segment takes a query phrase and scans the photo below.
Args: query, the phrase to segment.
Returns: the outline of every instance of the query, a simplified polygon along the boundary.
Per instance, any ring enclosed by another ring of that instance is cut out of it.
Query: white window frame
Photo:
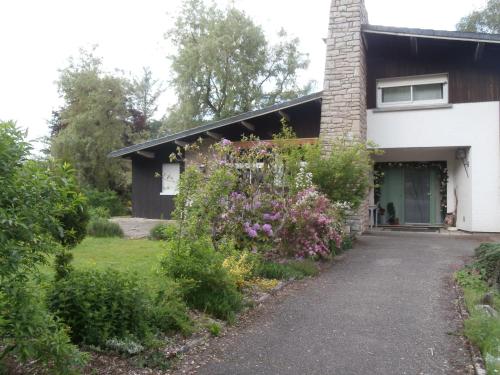
[[[445,73],[439,74],[415,76],[381,79],[377,80],[377,108],[411,107],[434,105],[445,105],[449,103],[448,96],[448,74]],[[426,85],[428,84],[443,84],[443,98],[439,99],[421,100],[413,100],[413,86]],[[401,87],[404,86],[410,86],[411,100],[386,103],[382,103],[382,92],[384,88],[397,87]]]
[[[162,190],[160,195],[177,195],[179,191],[178,186],[179,181],[180,177],[180,163],[164,163],[162,166]]]

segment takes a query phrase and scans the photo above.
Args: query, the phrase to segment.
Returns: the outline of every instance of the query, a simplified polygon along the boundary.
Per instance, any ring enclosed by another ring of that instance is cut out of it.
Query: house
[[[371,192],[352,223],[356,230],[363,230],[368,222],[368,206],[376,203],[381,224],[440,225],[446,215],[455,219],[457,229],[474,232],[500,232],[500,35],[378,26],[369,24],[363,0],[332,0],[323,91],[273,106],[226,119],[112,152],[110,156],[131,158],[133,172],[132,199],[134,216],[150,218],[169,218],[177,188],[175,182],[187,162],[196,162],[187,154],[183,163],[170,163],[168,156],[178,147],[201,137],[214,141],[222,137],[237,141],[243,134],[254,134],[265,140],[279,130],[281,117],[285,116],[300,138],[319,138],[326,151],[335,137],[345,136],[374,142],[384,153],[375,158],[381,188]]]

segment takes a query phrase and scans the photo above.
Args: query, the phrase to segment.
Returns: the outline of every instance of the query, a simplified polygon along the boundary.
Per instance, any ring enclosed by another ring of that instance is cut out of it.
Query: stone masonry
[[[326,57],[322,106],[320,136],[324,152],[328,153],[334,140],[341,137],[352,140],[366,141],[367,120],[366,115],[366,66],[365,49],[362,38],[361,26],[368,23],[367,14],[363,0],[332,0],[331,5]],[[368,222],[368,198],[361,206],[358,212],[351,217],[350,224],[352,230],[359,232],[364,230]]]

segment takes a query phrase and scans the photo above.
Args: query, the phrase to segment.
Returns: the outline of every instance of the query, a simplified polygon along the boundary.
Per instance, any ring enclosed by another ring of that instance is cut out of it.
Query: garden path
[[[191,366],[182,366],[183,373],[210,374],[270,374],[322,374],[470,374],[470,356],[460,335],[461,323],[454,302],[456,294],[451,282],[452,275],[472,253],[479,240],[474,237],[450,237],[438,234],[392,233],[361,236],[354,248],[317,278],[286,288],[285,297],[279,297],[248,323],[236,329],[230,329],[227,335],[217,339],[202,355],[185,358]]]

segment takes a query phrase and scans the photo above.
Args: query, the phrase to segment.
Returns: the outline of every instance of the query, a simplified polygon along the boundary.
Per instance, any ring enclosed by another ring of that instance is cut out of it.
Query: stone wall
[[[366,141],[367,126],[366,77],[366,59],[361,30],[361,26],[368,23],[367,14],[363,0],[332,0],[331,5],[326,57],[321,119],[320,136],[324,152],[328,153],[331,149],[332,142],[341,137],[348,139]],[[361,206],[357,213],[352,216],[349,221],[352,230],[359,232],[366,228],[368,221],[368,198]]]

